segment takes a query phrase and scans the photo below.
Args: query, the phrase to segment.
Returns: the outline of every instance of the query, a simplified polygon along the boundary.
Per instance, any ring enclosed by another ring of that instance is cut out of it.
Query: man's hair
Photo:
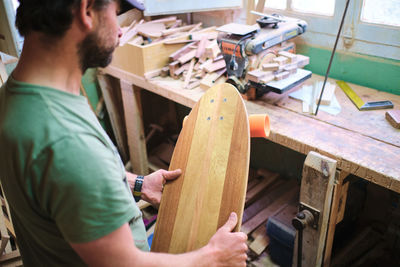
[[[80,5],[81,0],[19,0],[20,4],[17,10],[16,19],[16,26],[23,37],[34,31],[40,32],[53,37],[61,37],[71,26],[73,19],[73,15],[72,10]],[[99,10],[115,0],[94,0],[93,9]]]

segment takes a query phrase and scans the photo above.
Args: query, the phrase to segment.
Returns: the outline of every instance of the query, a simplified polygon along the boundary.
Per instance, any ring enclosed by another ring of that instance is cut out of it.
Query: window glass
[[[361,20],[365,22],[391,25],[396,26],[400,26],[400,0],[364,0],[361,15]]]
[[[278,9],[282,9],[282,10],[286,9],[287,5],[286,0],[266,0],[266,2],[265,7],[269,8]]]
[[[14,10],[16,10],[17,9],[19,5],[19,1],[17,0],[12,0],[12,2]]]
[[[335,0],[292,0],[292,3],[291,8],[296,11],[307,13],[319,14],[322,15],[333,16],[334,12],[335,4]]]

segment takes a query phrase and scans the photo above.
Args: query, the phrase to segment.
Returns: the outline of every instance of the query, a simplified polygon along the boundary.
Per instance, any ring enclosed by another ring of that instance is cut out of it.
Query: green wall
[[[336,53],[330,70],[329,77],[343,80],[360,85],[395,94],[400,95],[400,61],[352,53],[337,51]],[[297,53],[306,55],[310,57],[310,64],[305,67],[306,69],[310,70],[314,73],[321,75],[325,75],[331,54],[331,50],[323,48],[297,44]]]

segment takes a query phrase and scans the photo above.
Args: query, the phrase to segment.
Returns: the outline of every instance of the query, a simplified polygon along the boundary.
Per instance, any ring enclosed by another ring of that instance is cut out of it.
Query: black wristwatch
[[[138,175],[136,178],[134,187],[133,194],[135,201],[138,202],[141,198],[141,191],[144,179],[144,176],[142,176]]]

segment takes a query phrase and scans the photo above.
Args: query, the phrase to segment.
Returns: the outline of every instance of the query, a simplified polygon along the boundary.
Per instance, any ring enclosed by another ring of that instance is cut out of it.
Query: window
[[[341,34],[341,38],[338,44],[338,50],[346,51],[400,60],[400,0],[350,0],[350,2]],[[308,27],[306,33],[300,37],[307,43],[318,46],[333,48],[340,22],[345,8],[346,0],[266,0],[266,4],[264,13],[269,14],[275,13],[297,18],[307,21]]]
[[[383,24],[395,26],[400,26],[400,0],[380,0],[379,2],[375,0],[364,0],[361,15],[361,20],[364,22],[374,23],[379,24]]]

